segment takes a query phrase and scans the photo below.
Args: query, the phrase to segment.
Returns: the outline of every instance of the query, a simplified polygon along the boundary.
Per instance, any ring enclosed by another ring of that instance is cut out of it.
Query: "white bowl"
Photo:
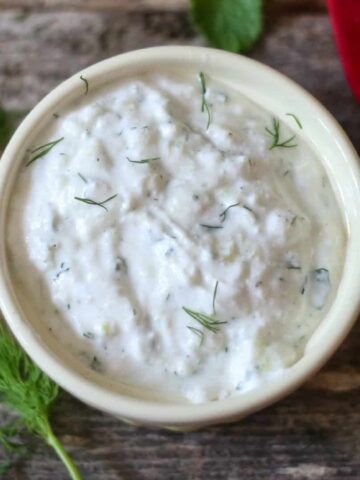
[[[359,310],[360,292],[360,174],[357,155],[346,135],[334,118],[309,94],[293,82],[270,68],[251,59],[217,50],[187,46],[183,47],[160,47],[130,52],[104,61],[90,67],[75,75],[56,88],[37,105],[18,128],[5,151],[0,164],[0,306],[8,323],[21,345],[38,365],[62,387],[84,402],[127,421],[182,430],[192,429],[218,423],[237,420],[278,400],[294,390],[318,370],[339,346],[355,321]],[[198,405],[151,396],[144,390],[112,384],[96,373],[90,373],[57,344],[44,326],[39,323],[33,311],[32,305],[22,298],[11,277],[5,244],[7,210],[14,183],[26,149],[50,119],[53,112],[83,95],[84,83],[79,81],[80,73],[86,77],[93,88],[122,76],[136,74],[143,71],[151,71],[168,66],[184,69],[196,68],[240,91],[276,115],[281,115],[289,110],[296,113],[302,120],[303,128],[302,134],[318,153],[332,184],[346,225],[348,237],[344,270],[335,300],[327,315],[308,343],[303,358],[291,368],[291,374],[281,379],[263,385],[255,390],[219,401]]]

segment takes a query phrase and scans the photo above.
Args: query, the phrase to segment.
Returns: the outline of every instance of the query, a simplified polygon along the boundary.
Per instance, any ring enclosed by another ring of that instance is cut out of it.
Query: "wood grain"
[[[189,8],[190,0],[0,0],[0,8],[51,9],[81,9],[85,10],[100,9],[119,9],[143,12],[147,10],[166,11],[185,10]],[[285,10],[300,10],[305,11],[326,10],[326,0],[267,0],[266,5],[268,9]]]
[[[360,476],[360,444],[359,440],[360,416],[360,327],[359,323],[328,365],[297,392],[279,403],[236,424],[183,434],[128,426],[113,418],[84,406],[67,394],[63,395],[55,411],[54,428],[76,459],[86,480],[261,480],[358,480]],[[5,11],[0,14],[0,102],[10,109],[29,109],[47,92],[66,77],[94,62],[127,50],[153,45],[170,44],[203,44],[192,28],[187,11],[134,11],[120,14],[107,11],[49,11],[41,10],[19,19],[16,11]],[[269,17],[266,34],[252,53],[253,57],[275,67],[303,85],[333,112],[360,151],[360,123],[359,108],[346,82],[336,51],[328,19],[324,13],[304,11],[278,14]],[[61,465],[49,449],[37,440],[33,440],[34,455],[10,472],[5,480],[64,480],[66,476]]]

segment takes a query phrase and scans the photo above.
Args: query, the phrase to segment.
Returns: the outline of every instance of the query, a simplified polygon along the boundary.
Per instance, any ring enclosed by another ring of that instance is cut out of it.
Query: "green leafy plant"
[[[13,131],[25,114],[25,112],[21,112],[13,111],[9,112],[0,107],[0,153],[5,149],[7,142],[8,142]]]
[[[26,447],[13,438],[21,433],[23,429],[41,437],[47,444],[53,448],[64,464],[72,480],[81,480],[81,476],[77,468],[59,440],[55,435],[52,429],[49,418],[51,409],[59,395],[59,387],[36,366],[17,343],[0,319],[0,399],[2,403],[19,414],[19,418],[0,428],[0,443],[8,455],[7,459],[0,469],[3,473],[11,467],[13,458],[25,455]]]
[[[246,51],[250,49],[259,37],[263,28],[263,23],[262,0],[191,0],[192,15],[194,23],[200,32],[206,37],[210,44],[216,47],[235,52]]]

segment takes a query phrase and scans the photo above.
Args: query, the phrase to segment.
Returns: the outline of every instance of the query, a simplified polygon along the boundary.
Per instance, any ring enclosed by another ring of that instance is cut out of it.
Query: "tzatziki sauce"
[[[129,77],[96,89],[82,76],[84,95],[67,107],[54,112],[47,125],[28,149],[15,184],[8,215],[7,240],[10,267],[18,289],[34,305],[42,324],[58,342],[80,362],[112,381],[200,403],[221,399],[250,390],[281,376],[291,375],[291,368],[303,355],[306,344],[331,306],[341,277],[347,236],[333,190],[317,153],[308,146],[305,120],[290,110],[274,116],[258,104],[203,72],[172,70]]]

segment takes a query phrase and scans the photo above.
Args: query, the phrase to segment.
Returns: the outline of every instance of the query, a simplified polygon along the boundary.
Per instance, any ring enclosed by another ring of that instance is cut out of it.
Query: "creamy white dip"
[[[303,355],[304,347],[334,299],[342,269],[346,237],[334,194],[319,159],[306,143],[296,111],[277,118],[243,96],[205,75],[201,84],[197,71],[186,75],[162,72],[120,81],[92,92],[91,82],[87,93],[67,110],[57,112],[27,154],[17,180],[10,208],[7,237],[12,270],[20,290],[35,304],[44,324],[62,345],[88,366],[113,380],[187,398],[191,402],[205,402],[244,392],[279,375],[291,375],[291,366]]]

